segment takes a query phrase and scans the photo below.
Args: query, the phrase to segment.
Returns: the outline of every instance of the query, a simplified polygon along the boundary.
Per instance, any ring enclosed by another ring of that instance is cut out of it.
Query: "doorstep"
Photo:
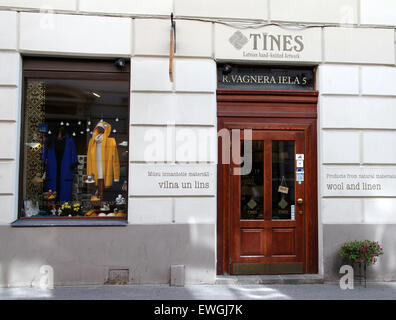
[[[294,274],[290,275],[284,274],[286,275],[236,275],[231,275],[217,276],[215,284],[218,285],[245,285],[268,284],[323,284],[324,280],[321,275],[313,274]]]

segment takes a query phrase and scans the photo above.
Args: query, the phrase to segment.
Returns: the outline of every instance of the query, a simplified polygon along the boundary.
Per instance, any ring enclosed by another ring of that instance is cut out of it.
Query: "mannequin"
[[[94,130],[93,135],[89,142],[87,157],[87,175],[93,175],[97,186],[98,186],[98,194],[100,199],[103,201],[104,189],[112,186],[113,182],[119,182],[120,170],[117,146],[115,139],[109,137],[111,130],[111,125],[104,121],[99,121]]]
[[[96,157],[97,175],[97,179],[99,194],[101,199],[103,199],[104,189],[103,167],[102,150],[103,135],[105,131],[103,126],[101,124],[97,124],[97,129],[98,133],[95,139],[96,143]]]
[[[50,190],[57,193],[57,199],[60,203],[72,201],[72,189],[74,174],[74,169],[76,168],[78,160],[77,159],[76,148],[73,140],[69,135],[64,133],[64,127],[61,126],[56,137],[52,136],[47,137],[44,143],[44,147],[42,157],[42,162],[44,162],[46,172],[44,190],[46,192]]]

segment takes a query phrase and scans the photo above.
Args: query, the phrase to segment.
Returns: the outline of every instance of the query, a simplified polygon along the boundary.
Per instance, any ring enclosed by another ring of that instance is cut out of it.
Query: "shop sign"
[[[254,89],[277,90],[314,90],[314,73],[312,68],[294,69],[278,68],[274,68],[259,66],[253,66],[225,64],[218,64],[218,89]]]
[[[323,195],[329,197],[350,197],[359,196],[392,197],[396,194],[396,168],[371,168],[373,167],[352,168],[326,167],[323,170],[323,181],[322,185],[323,189]]]
[[[305,28],[298,28],[274,26],[267,26],[260,28],[256,28],[238,29],[237,27],[227,26],[220,24],[216,24],[215,29],[215,55],[216,59],[261,60],[265,61],[312,62],[317,62],[321,61],[321,29],[317,27]]]
[[[179,195],[184,196],[208,196],[215,195],[215,165],[170,165],[132,164],[130,170],[132,182],[130,195],[135,196],[175,196]]]

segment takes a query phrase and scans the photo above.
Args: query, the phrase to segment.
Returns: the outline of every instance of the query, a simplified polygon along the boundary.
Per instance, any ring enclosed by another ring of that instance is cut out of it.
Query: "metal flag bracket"
[[[174,19],[173,13],[172,12],[170,17],[171,21],[170,40],[170,45],[169,64],[169,73],[170,81],[173,82],[173,61],[174,53],[176,53],[176,23]]]

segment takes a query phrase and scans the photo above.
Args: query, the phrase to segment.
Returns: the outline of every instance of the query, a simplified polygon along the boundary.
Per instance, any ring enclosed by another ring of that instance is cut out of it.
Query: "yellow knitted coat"
[[[116,142],[114,138],[109,138],[111,131],[111,125],[108,123],[103,121],[105,131],[103,135],[102,146],[102,163],[104,182],[105,187],[109,187],[113,185],[113,180],[119,180],[120,176],[120,169],[118,151]],[[94,178],[97,185],[97,178],[96,149],[97,145],[95,139],[99,132],[98,131],[96,126],[95,128],[92,137],[89,142],[87,156],[87,175],[94,174]]]

